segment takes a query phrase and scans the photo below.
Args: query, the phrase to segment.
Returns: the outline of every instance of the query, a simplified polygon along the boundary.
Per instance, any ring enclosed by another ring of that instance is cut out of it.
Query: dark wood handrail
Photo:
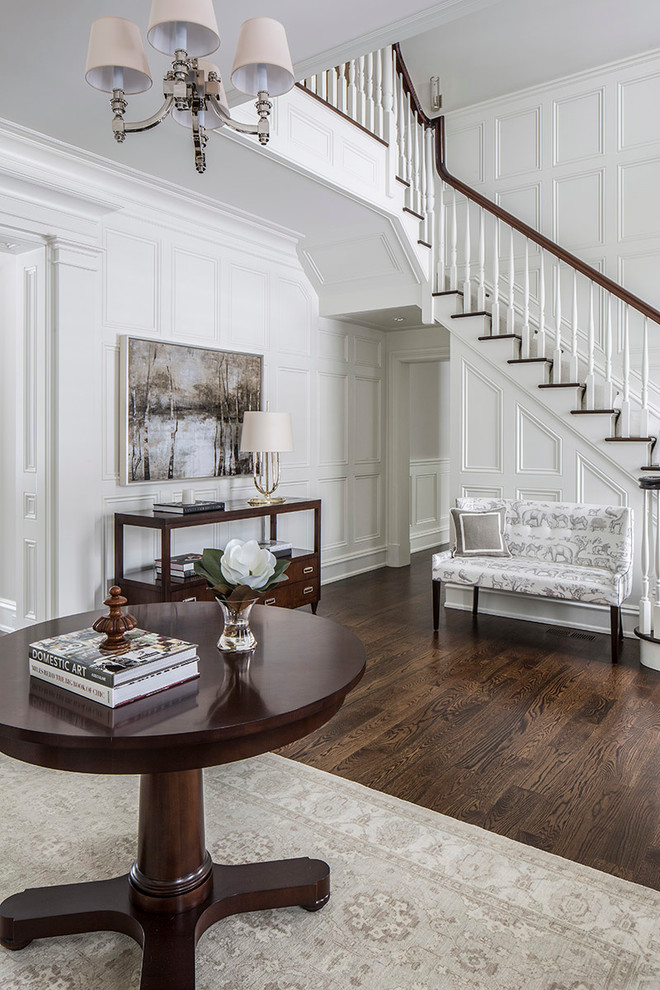
[[[660,324],[660,312],[656,309],[550,239],[502,208],[449,172],[446,166],[445,116],[432,119],[427,116],[420,103],[401,53],[398,42],[394,47],[397,69],[402,79],[404,91],[408,93],[415,113],[422,125],[433,129],[435,136],[435,163],[438,174],[446,183],[532,241],[603,288],[617,298],[654,322]]]

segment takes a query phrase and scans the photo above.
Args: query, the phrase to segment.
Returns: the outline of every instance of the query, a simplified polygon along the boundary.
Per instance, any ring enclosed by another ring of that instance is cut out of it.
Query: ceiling
[[[223,45],[213,57],[227,79],[240,24],[246,17],[270,14],[285,23],[298,77],[396,40],[404,41],[403,51],[422,97],[427,93],[429,75],[440,74],[449,110],[660,45],[660,4],[653,0],[565,0],[445,0],[429,6],[427,0],[360,2],[337,0],[331,5],[312,4],[307,0],[242,0],[232,5],[215,0]],[[0,116],[110,160],[258,216],[303,235],[326,233],[330,226],[380,223],[363,207],[269,160],[269,156],[219,134],[209,143],[207,172],[201,177],[194,170],[189,136],[171,120],[118,146],[112,138],[107,97],[86,85],[83,79],[89,29],[92,19],[110,13],[135,19],[145,30],[151,0],[68,0],[64,6],[49,0],[23,0],[4,9],[0,41],[3,71]],[[168,65],[167,58],[148,48],[154,86],[150,92],[131,98],[127,118],[148,117],[159,104],[159,78]]]

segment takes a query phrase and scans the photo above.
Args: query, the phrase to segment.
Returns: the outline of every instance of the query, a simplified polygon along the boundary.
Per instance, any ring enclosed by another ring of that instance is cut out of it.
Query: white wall
[[[656,276],[660,265],[660,124],[657,109],[660,96],[660,55],[656,51],[447,115],[447,162],[451,172],[654,306],[660,309],[660,282]],[[631,314],[632,367],[638,367],[642,319]],[[651,362],[660,365],[660,327],[651,323]],[[516,243],[516,281],[522,285],[520,244]],[[580,299],[580,327],[586,326],[586,299]],[[570,287],[566,273],[565,304],[570,315]],[[596,329],[598,338],[602,329],[596,294]],[[500,251],[505,255],[508,247],[505,238]],[[530,264],[539,267],[534,251]],[[549,301],[554,298],[551,286],[547,288]],[[537,291],[532,271],[532,294]],[[615,309],[615,326],[620,326]]]
[[[0,629],[14,629],[15,617],[15,574],[16,570],[15,533],[12,510],[15,503],[16,477],[16,417],[15,413],[16,397],[16,261],[12,255],[0,253],[0,511]]]
[[[448,528],[449,474],[449,361],[430,361],[410,364],[410,530],[411,548],[413,552],[426,549],[446,540]]]
[[[323,498],[323,581],[328,581],[384,564],[386,556],[384,457],[384,338],[380,332],[319,317],[317,297],[297,257],[295,239],[254,220],[204,208],[129,176],[116,175],[58,155],[57,189],[36,190],[26,181],[22,199],[4,200],[1,193],[5,163],[0,149],[0,222],[47,240],[45,288],[48,294],[39,330],[47,344],[46,408],[38,410],[49,447],[41,452],[47,475],[45,505],[39,503],[39,524],[51,520],[30,543],[40,571],[29,611],[17,616],[17,624],[99,606],[113,577],[112,521],[114,512],[150,507],[154,499],[176,497],[184,483],[119,484],[119,339],[123,334],[264,354],[264,401],[293,415],[295,450],[284,458],[282,493]],[[246,524],[178,535],[176,550],[223,544],[230,535],[257,535],[260,525]],[[195,481],[197,495],[241,499],[255,494],[251,477]],[[152,560],[156,549],[152,533],[134,534],[128,552],[128,566]],[[280,528],[299,545],[312,545],[312,518],[291,516]],[[28,169],[49,160],[50,149],[21,142]],[[17,567],[0,593],[15,602],[20,598],[21,570]],[[22,348],[23,326],[16,318],[3,348]],[[9,517],[22,526],[20,490],[9,505]],[[24,401],[16,409],[16,436],[31,412]]]

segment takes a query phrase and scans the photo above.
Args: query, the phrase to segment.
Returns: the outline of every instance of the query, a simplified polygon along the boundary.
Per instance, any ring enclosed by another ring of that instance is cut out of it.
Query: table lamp
[[[280,452],[293,451],[291,419],[290,414],[266,411],[249,411],[244,414],[240,451],[253,453],[253,477],[256,488],[263,496],[247,500],[249,505],[261,505],[278,504],[286,501],[285,497],[272,497],[280,482]]]

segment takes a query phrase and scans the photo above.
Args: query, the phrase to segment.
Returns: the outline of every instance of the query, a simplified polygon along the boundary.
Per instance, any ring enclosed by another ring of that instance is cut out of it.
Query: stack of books
[[[101,652],[99,646],[106,636],[89,628],[30,643],[28,651],[30,675],[109,707],[114,708],[136,699],[145,697],[199,676],[197,645],[137,628],[127,633],[126,637],[131,643],[130,651],[117,655]]]
[[[220,501],[198,500],[191,503],[178,502],[166,503],[154,503],[153,508],[155,512],[162,512],[180,514],[186,514],[209,511],[223,511],[225,508],[225,501]]]
[[[278,540],[266,540],[258,542],[260,547],[268,549],[275,557],[291,556],[293,547],[292,543]]]
[[[170,560],[170,578],[177,580],[182,580],[195,574],[194,566],[196,561],[202,560],[202,555],[198,553],[186,553],[172,556]],[[161,558],[155,558],[155,564],[156,576],[162,577],[162,562]]]

